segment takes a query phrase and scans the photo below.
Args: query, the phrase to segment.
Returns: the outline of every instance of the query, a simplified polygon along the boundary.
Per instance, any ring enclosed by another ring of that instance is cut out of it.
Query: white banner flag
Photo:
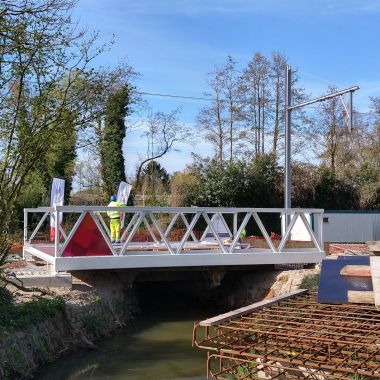
[[[117,194],[117,202],[120,202],[126,205],[127,205],[128,199],[129,198],[132,187],[131,185],[127,183],[122,181],[119,186]],[[121,227],[123,227],[124,226],[125,214],[122,214],[121,217]]]
[[[63,206],[64,202],[64,198],[65,180],[58,178],[53,178],[51,193],[51,197],[50,204],[51,207],[59,206]],[[55,240],[55,215],[51,213],[50,220],[50,240],[53,241]],[[59,224],[61,224],[62,220],[62,213],[59,213]]]

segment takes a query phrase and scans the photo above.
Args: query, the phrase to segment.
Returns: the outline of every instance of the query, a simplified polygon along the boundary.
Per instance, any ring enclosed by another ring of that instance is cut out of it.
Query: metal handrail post
[[[25,208],[24,211],[24,231],[23,238],[24,242],[23,247],[23,259],[25,259],[25,246],[27,242],[28,236],[28,225],[27,227],[28,221],[28,212]]]
[[[59,228],[59,213],[55,207],[54,216],[55,214],[55,249],[54,256],[55,258],[58,256],[59,250],[59,237],[60,233]]]
[[[233,239],[235,239],[237,233],[238,225],[238,217],[237,219],[238,214],[236,213],[234,213],[233,216]]]
[[[320,244],[321,249],[324,251],[324,246],[323,229],[323,212],[321,212],[317,214],[318,216],[318,236]]]
[[[299,215],[304,224],[304,225],[308,232],[312,240],[316,247],[317,248],[321,251],[323,250],[320,245],[320,241],[318,237],[315,234],[307,220],[303,212],[302,211]]]

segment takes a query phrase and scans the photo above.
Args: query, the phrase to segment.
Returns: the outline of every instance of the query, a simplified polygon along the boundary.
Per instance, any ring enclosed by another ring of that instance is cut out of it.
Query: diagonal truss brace
[[[35,236],[39,230],[46,219],[49,214],[50,216],[50,213],[49,212],[45,212],[36,227],[27,241],[28,241],[29,244],[31,241]]]
[[[180,243],[176,251],[177,254],[181,253],[183,247],[186,242],[191,234],[193,233],[192,231],[199,219],[202,214],[199,212],[194,215],[192,220],[190,224],[187,229],[187,230]]]
[[[152,220],[153,224],[156,228],[160,235],[162,240],[163,240],[168,249],[171,255],[176,253],[172,247],[169,241],[162,230],[153,213],[154,212],[149,212],[150,219]]]
[[[119,253],[120,256],[124,255],[125,251],[129,244],[132,240],[139,227],[143,221],[144,217],[144,213],[141,211],[135,214],[136,218],[134,216],[131,220],[129,224],[130,225],[131,225],[133,221],[134,224],[130,234],[128,236]],[[137,217],[138,218],[136,223],[134,223],[134,221]]]

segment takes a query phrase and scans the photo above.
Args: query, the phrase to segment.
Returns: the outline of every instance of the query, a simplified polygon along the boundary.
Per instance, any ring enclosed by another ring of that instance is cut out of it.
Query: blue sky
[[[368,110],[368,96],[380,96],[380,51],[379,47],[380,15],[380,0],[371,0],[195,0],[79,0],[74,16],[79,19],[81,25],[100,32],[102,41],[110,40],[114,34],[115,43],[110,51],[97,60],[97,64],[115,65],[125,58],[142,75],[137,84],[142,91],[197,96],[202,96],[207,89],[204,76],[217,65],[223,63],[228,55],[233,56],[242,68],[257,50],[266,55],[275,50],[285,53],[292,65],[300,70],[300,83],[312,96],[318,96],[325,92],[328,84],[307,74],[327,80],[341,88],[359,85],[362,89],[354,95],[355,106],[361,111]],[[199,108],[205,105],[202,101],[183,101],[146,97],[154,110],[168,111],[182,106],[181,121],[191,126],[195,119]],[[206,154],[209,149],[206,143],[201,143],[194,148],[186,145],[179,146],[180,152],[174,152],[160,161],[169,172],[181,169],[191,160],[190,151]],[[128,134],[125,146],[127,173],[133,173],[139,155],[146,154],[146,142],[140,137],[141,132]]]

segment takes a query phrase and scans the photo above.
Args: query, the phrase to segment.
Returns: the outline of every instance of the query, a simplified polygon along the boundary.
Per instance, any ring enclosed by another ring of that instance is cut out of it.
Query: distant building
[[[323,219],[323,236],[324,242],[335,243],[363,243],[372,240],[380,240],[380,211],[355,211],[333,210],[326,210]],[[308,232],[301,219],[298,219],[292,231],[291,240],[307,241],[311,240]],[[312,213],[306,216],[314,232],[318,227],[316,221]],[[282,220],[282,233],[284,233],[284,217]]]

